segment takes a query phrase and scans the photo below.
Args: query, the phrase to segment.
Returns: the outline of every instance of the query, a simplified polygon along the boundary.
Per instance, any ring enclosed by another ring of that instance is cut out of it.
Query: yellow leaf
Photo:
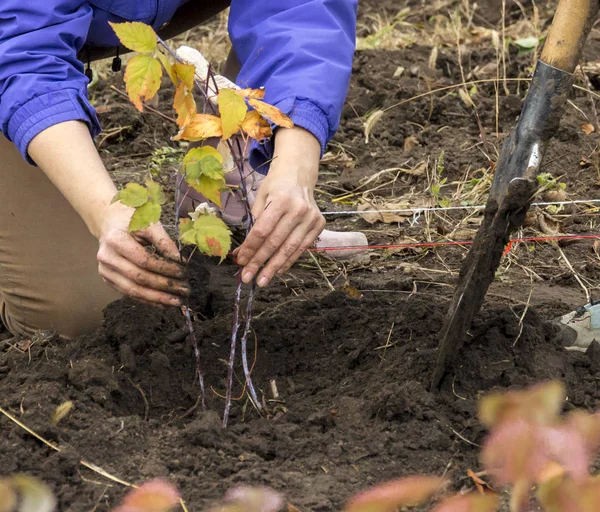
[[[252,98],[261,100],[264,98],[265,94],[265,89],[263,88],[259,89],[255,89],[245,88],[247,89],[242,89],[235,91],[240,95],[245,98]]]
[[[263,117],[277,125],[283,127],[290,128],[294,126],[290,118],[275,107],[264,102],[253,98],[249,98],[248,101],[251,106],[260,113]]]
[[[72,401],[66,401],[57,407],[52,415],[51,422],[55,425],[59,423],[63,418],[67,416],[72,409],[73,409],[74,405]]]
[[[156,94],[160,87],[160,82],[162,75],[162,70],[160,62],[156,59],[147,55],[139,54],[129,60],[125,74],[126,89],[132,102],[141,113],[143,109],[142,101],[151,100]]]
[[[123,46],[137,52],[153,52],[157,46],[157,38],[155,32],[149,25],[139,22],[113,23],[109,22]]]
[[[196,114],[192,119],[173,139],[174,140],[200,141],[212,137],[218,137],[222,136],[221,118],[207,114]]]
[[[177,114],[177,123],[180,128],[182,128],[190,122],[197,113],[197,107],[191,90],[183,82],[179,84],[176,90],[174,98],[174,107]]]
[[[239,131],[247,111],[247,106],[243,98],[230,89],[222,89],[219,93],[217,98],[222,125],[223,135],[223,139],[226,140]]]
[[[174,71],[177,77],[191,90],[193,89],[195,76],[195,65],[187,64],[176,62],[173,66]]]
[[[226,189],[226,183],[224,178],[220,179],[214,179],[202,174],[198,179],[192,180],[187,180],[187,184],[199,192],[207,199],[221,208],[221,192]]]
[[[242,130],[255,140],[260,141],[271,136],[272,132],[271,128],[268,122],[260,115],[258,111],[254,110],[247,113],[245,118],[241,126]]]
[[[177,85],[178,81],[177,79],[177,75],[174,70],[173,65],[167,56],[162,53],[157,52],[157,56],[174,85]]]

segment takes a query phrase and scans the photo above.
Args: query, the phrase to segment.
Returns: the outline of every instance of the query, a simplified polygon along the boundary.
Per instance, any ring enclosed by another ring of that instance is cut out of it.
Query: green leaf
[[[216,158],[212,156],[207,156],[200,161],[201,171],[203,175],[213,179],[220,179],[224,177],[223,166],[221,161]]]
[[[207,176],[201,175],[197,180],[187,180],[188,184],[203,195],[204,197],[218,206],[221,207],[221,191],[225,190],[226,186],[225,178],[217,179],[213,179]]]
[[[186,154],[183,160],[183,168],[190,163],[199,162],[205,158],[211,156],[218,160],[221,163],[223,163],[223,157],[219,151],[211,146],[203,146],[201,147],[193,148]]]
[[[137,208],[132,217],[129,226],[129,230],[130,232],[142,230],[150,226],[151,224],[159,222],[162,210],[161,205],[152,202],[148,202]]]
[[[116,23],[108,22],[115,32],[118,38],[123,45],[131,50],[138,52],[154,52],[157,46],[157,36],[151,26],[140,22],[134,22]]]
[[[139,207],[145,204],[149,198],[148,190],[142,186],[136,183],[129,183],[115,196],[123,205],[131,207]]]
[[[22,474],[12,476],[13,487],[16,489],[20,496],[19,512],[51,512],[55,509],[56,501],[50,489],[42,482],[32,477]]]
[[[514,44],[520,48],[523,49],[529,50],[534,49],[538,46],[539,42],[539,39],[533,36],[529,37],[520,39],[514,41]]]
[[[221,262],[225,259],[231,247],[231,233],[225,223],[217,217],[212,215],[201,215],[194,223],[194,228],[196,235],[196,242],[200,251],[210,256],[219,256]]]
[[[149,200],[154,203],[161,205],[166,204],[167,200],[161,185],[158,183],[148,178],[145,182],[149,195]]]
[[[194,228],[194,223],[191,219],[187,218],[182,218],[179,222],[179,233],[181,242],[187,245],[196,245],[196,236]]]

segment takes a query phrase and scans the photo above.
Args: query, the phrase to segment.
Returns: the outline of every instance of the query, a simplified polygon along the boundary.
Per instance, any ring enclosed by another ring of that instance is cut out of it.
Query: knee
[[[67,339],[72,339],[93,332],[103,325],[103,311],[107,305],[121,297],[110,289],[103,292],[85,297],[67,297],[63,296],[58,300],[25,301],[21,300],[13,303],[6,299],[0,310],[3,323],[11,333],[26,336],[31,336],[42,331],[51,332]]]

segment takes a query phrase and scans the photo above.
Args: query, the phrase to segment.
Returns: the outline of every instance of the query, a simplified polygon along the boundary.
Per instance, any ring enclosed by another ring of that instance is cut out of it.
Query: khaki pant
[[[69,338],[93,331],[101,325],[104,308],[111,302],[119,298],[118,294],[101,281],[96,256],[98,244],[76,212],[40,169],[26,163],[13,144],[0,134],[0,319],[12,333],[28,336],[40,330],[49,330]],[[185,4],[165,30],[164,37],[172,37],[201,23],[228,6],[228,1],[219,1],[203,6],[201,2],[194,1]],[[98,55],[91,58],[99,58],[109,55]]]

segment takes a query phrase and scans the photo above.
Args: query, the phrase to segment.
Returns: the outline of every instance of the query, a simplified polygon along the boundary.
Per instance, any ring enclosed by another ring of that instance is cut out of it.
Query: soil
[[[472,488],[466,469],[479,470],[478,447],[486,433],[477,420],[477,399],[491,390],[521,387],[549,379],[561,379],[568,387],[567,408],[599,409],[600,346],[594,344],[587,353],[566,352],[561,346],[551,320],[587,302],[581,283],[597,296],[600,263],[593,240],[573,243],[519,243],[503,261],[481,311],[438,392],[428,390],[436,357],[440,331],[466,247],[416,248],[373,252],[370,265],[343,264],[318,255],[319,268],[308,258],[255,298],[253,379],[264,397],[264,410],[258,414],[238,384],[228,429],[221,427],[236,267],[227,260],[220,267],[196,258],[192,265],[194,329],[201,346],[207,391],[205,411],[200,405],[193,350],[180,311],[163,312],[122,299],[105,311],[105,326],[95,333],[70,342],[49,336],[16,342],[0,330],[1,407],[62,450],[57,453],[4,416],[0,416],[0,474],[26,471],[43,479],[57,493],[60,511],[109,511],[127,489],[79,464],[82,459],[134,484],[155,477],[167,478],[179,487],[190,510],[202,510],[235,485],[268,485],[282,492],[302,511],[338,511],[352,494],[372,484],[410,474],[450,474],[454,491]],[[369,144],[365,144],[364,115],[434,89],[462,81],[456,46],[440,45],[435,66],[430,66],[432,47],[414,45],[404,49],[374,49],[357,52],[350,91],[339,132],[330,146],[331,158],[324,162],[317,200],[324,211],[356,208],[333,199],[355,190],[364,178],[397,167],[414,172],[396,172],[397,180],[366,196],[370,200],[431,199],[431,174],[443,168],[443,197],[461,196],[461,184],[483,177],[519,113],[527,87],[513,82],[497,97],[493,83],[479,83],[474,100],[486,141],[471,110],[454,90],[414,100],[388,111],[373,127]],[[157,161],[156,149],[166,145],[174,130],[167,120],[151,114],[138,114],[108,86],[122,87],[121,77],[108,76],[94,94],[106,132],[99,148],[116,181],[125,182],[158,164],[165,176],[177,170],[175,157]],[[596,198],[598,191],[598,132],[586,135],[580,126],[597,123],[589,95],[578,90],[547,156],[544,171],[561,178],[570,199]],[[332,228],[365,230],[372,244],[472,238],[482,214],[458,212],[390,224],[370,224],[360,217],[329,216]],[[558,211],[535,209],[536,215],[558,219],[562,233],[598,234],[596,209],[570,206]],[[486,78],[481,69],[497,57],[488,40],[465,42],[460,61],[466,76]],[[365,2],[361,4],[360,27],[367,34],[370,20],[419,2]],[[533,57],[510,50],[508,76],[527,77]],[[55,426],[50,420],[54,409],[69,399],[75,408]],[[522,232],[527,236],[543,233],[544,225],[533,223]],[[495,12],[479,11],[489,25],[498,22]],[[512,22],[523,15],[518,8],[509,12]]]

